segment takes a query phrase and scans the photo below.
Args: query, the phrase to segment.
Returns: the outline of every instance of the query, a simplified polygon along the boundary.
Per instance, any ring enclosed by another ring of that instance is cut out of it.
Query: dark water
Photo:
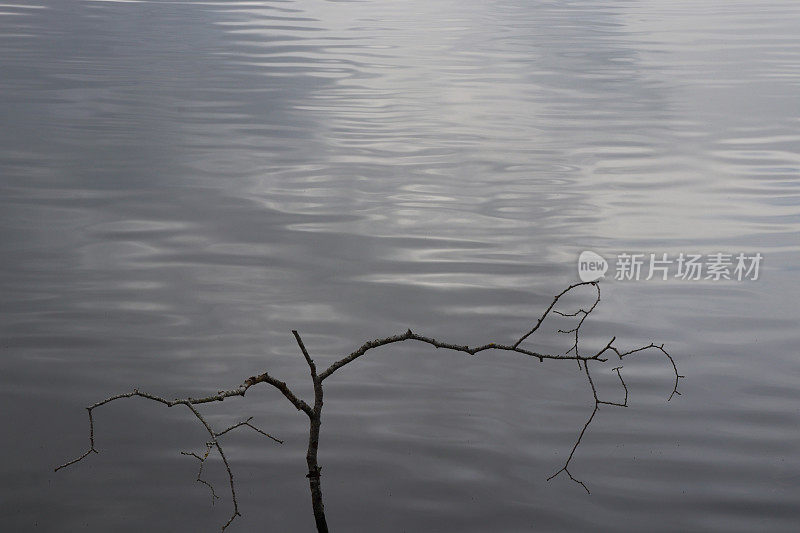
[[[202,450],[206,437],[190,413],[130,399],[97,412],[98,456],[57,475],[51,469],[86,447],[85,405],[135,386],[168,397],[206,394],[268,369],[308,397],[311,387],[290,330],[298,328],[320,365],[348,353],[364,340],[408,329],[460,343],[508,342],[526,330],[555,294],[575,280],[578,253],[761,253],[765,257],[759,281],[603,281],[603,303],[583,330],[587,351],[616,335],[621,348],[664,341],[680,365],[683,395],[666,404],[671,376],[665,360],[647,354],[624,365],[632,406],[601,409],[576,455],[571,471],[591,488],[591,496],[567,479],[544,480],[560,467],[593,405],[585,379],[575,366],[489,352],[475,359],[418,345],[386,348],[338,372],[327,384],[321,455],[328,519],[334,531],[795,531],[800,520],[800,370],[798,320],[800,225],[800,8],[796,1],[722,2],[526,1],[244,2],[18,0],[0,3],[0,306],[0,455],[0,509],[4,531],[215,531],[231,512],[218,459],[208,469],[222,499],[212,506],[208,488],[194,482],[196,464],[178,452]],[[203,411],[219,428],[252,415],[260,426],[287,441],[282,447],[246,431],[226,438],[244,512],[231,531],[312,531],[305,471],[305,420],[274,390],[256,389]],[[620,399],[610,362],[596,367],[598,386],[612,399]],[[568,346],[551,329],[531,346],[554,352]]]

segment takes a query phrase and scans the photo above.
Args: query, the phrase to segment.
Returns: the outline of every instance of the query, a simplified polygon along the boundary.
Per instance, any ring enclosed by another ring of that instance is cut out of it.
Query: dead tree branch
[[[89,447],[82,455],[57,467],[57,471],[81,461],[93,453],[99,453],[95,446],[95,438],[93,410],[121,398],[141,397],[172,407],[178,405],[185,405],[204,427],[210,437],[203,455],[192,452],[181,453],[198,459],[200,466],[196,481],[210,487],[213,501],[218,498],[212,485],[202,478],[203,468],[212,450],[216,449],[227,471],[233,507],[231,516],[222,527],[223,531],[240,515],[233,474],[219,437],[241,427],[248,427],[282,445],[282,441],[251,424],[252,417],[220,431],[215,431],[195,406],[202,404],[221,401],[233,397],[243,397],[249,388],[260,383],[265,383],[277,389],[296,408],[309,417],[309,437],[306,457],[313,512],[318,533],[327,533],[328,529],[323,504],[320,478],[322,469],[317,461],[323,402],[323,381],[345,366],[379,347],[411,340],[430,345],[436,348],[462,352],[472,356],[487,350],[512,352],[540,360],[575,360],[585,376],[594,400],[593,408],[561,468],[546,480],[551,480],[563,473],[590,493],[587,485],[572,475],[569,467],[582,440],[601,405],[628,407],[628,389],[621,372],[622,366],[614,368],[624,392],[624,400],[620,402],[601,400],[590,371],[590,364],[608,361],[605,353],[614,352],[621,361],[626,357],[649,350],[660,352],[670,363],[675,376],[672,390],[667,400],[671,400],[678,392],[679,375],[675,361],[662,345],[650,344],[623,352],[615,346],[616,336],[612,338],[602,349],[591,355],[582,355],[579,347],[581,327],[600,302],[600,288],[598,282],[582,282],[570,286],[557,295],[529,331],[510,344],[490,343],[472,346],[442,341],[417,334],[408,329],[406,332],[365,342],[350,354],[336,361],[320,374],[297,330],[292,332],[309,369],[314,389],[313,406],[297,396],[286,384],[266,372],[248,378],[236,388],[203,397],[169,400],[134,389],[132,392],[112,396],[87,407],[89,422]],[[533,335],[551,313],[567,318],[579,318],[573,329],[558,329],[560,333],[573,335],[573,345],[564,354],[546,354],[520,347],[521,343]],[[591,286],[597,291],[591,305],[573,312],[557,310],[556,306],[563,296],[581,286]]]

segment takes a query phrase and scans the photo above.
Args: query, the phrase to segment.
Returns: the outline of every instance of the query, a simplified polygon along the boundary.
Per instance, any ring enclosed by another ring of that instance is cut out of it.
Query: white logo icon
[[[578,270],[579,278],[584,282],[589,282],[596,281],[603,277],[608,269],[608,264],[606,260],[595,252],[589,251],[584,251],[579,255],[578,266]]]

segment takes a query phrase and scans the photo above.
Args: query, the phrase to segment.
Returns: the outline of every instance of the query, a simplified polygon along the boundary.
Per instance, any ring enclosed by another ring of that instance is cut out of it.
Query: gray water
[[[621,349],[663,341],[685,376],[678,395],[667,403],[673,375],[667,361],[652,352],[624,361],[631,406],[601,408],[570,466],[592,494],[563,476],[546,481],[561,466],[593,406],[591,390],[575,364],[487,352],[475,358],[411,344],[378,349],[327,380],[320,460],[328,520],[334,532],[565,531],[795,531],[800,520],[800,370],[798,320],[800,236],[800,4],[788,1],[374,1],[10,1],[0,2],[0,428],[0,512],[4,531],[215,532],[232,509],[220,460],[214,457],[206,472],[221,498],[213,506],[208,488],[195,482],[196,462],[179,451],[202,451],[207,437],[188,411],[131,398],[97,410],[97,455],[56,474],[52,468],[86,450],[86,405],[134,387],[168,397],[206,395],[267,369],[309,399],[307,370],[290,331],[297,328],[321,367],[369,339],[412,330],[455,343],[510,342],[528,329],[556,293],[577,280],[577,254],[590,249],[611,260],[619,253],[761,253],[765,259],[757,281],[616,281],[612,269],[601,283],[604,300],[582,329],[586,354],[615,336]],[[306,420],[275,391],[260,387],[202,411],[219,429],[252,415],[259,427],[286,441],[280,446],[251,431],[225,435],[243,514],[228,531],[313,531],[305,467]],[[554,319],[527,345],[556,354],[570,347]],[[592,367],[602,395],[615,402],[623,396],[610,362]]]

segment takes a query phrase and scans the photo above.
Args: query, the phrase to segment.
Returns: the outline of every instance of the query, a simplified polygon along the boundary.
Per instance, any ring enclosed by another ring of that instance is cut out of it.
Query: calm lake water
[[[208,488],[195,482],[196,463],[178,452],[203,450],[207,437],[188,411],[132,399],[96,411],[98,455],[57,474],[51,469],[86,449],[86,405],[135,387],[168,397],[209,394],[267,369],[310,398],[307,370],[290,331],[297,328],[321,366],[370,339],[412,330],[456,343],[511,342],[530,327],[555,294],[576,281],[579,252],[592,249],[610,261],[600,306],[586,324],[581,342],[587,354],[615,335],[621,349],[664,341],[686,378],[670,403],[671,367],[652,353],[624,362],[631,407],[600,409],[570,468],[591,489],[591,495],[562,475],[552,481],[593,407],[591,390],[575,364],[487,352],[475,358],[408,343],[372,352],[327,380],[320,460],[328,520],[334,532],[723,531],[795,531],[800,520],[800,304],[800,5],[795,1],[336,1],[0,1],[0,425],[0,513],[4,531],[202,532],[218,530],[231,512],[225,474],[217,458],[207,468],[221,498],[214,505]],[[275,391],[261,387],[203,411],[220,428],[247,418],[287,442],[281,446],[245,430],[225,436],[243,514],[228,531],[313,531],[304,460],[307,421]],[[757,281],[615,281],[613,260],[622,253],[763,254]],[[570,345],[554,319],[526,345],[556,354]],[[593,367],[602,396],[618,402],[623,396],[611,362]]]

